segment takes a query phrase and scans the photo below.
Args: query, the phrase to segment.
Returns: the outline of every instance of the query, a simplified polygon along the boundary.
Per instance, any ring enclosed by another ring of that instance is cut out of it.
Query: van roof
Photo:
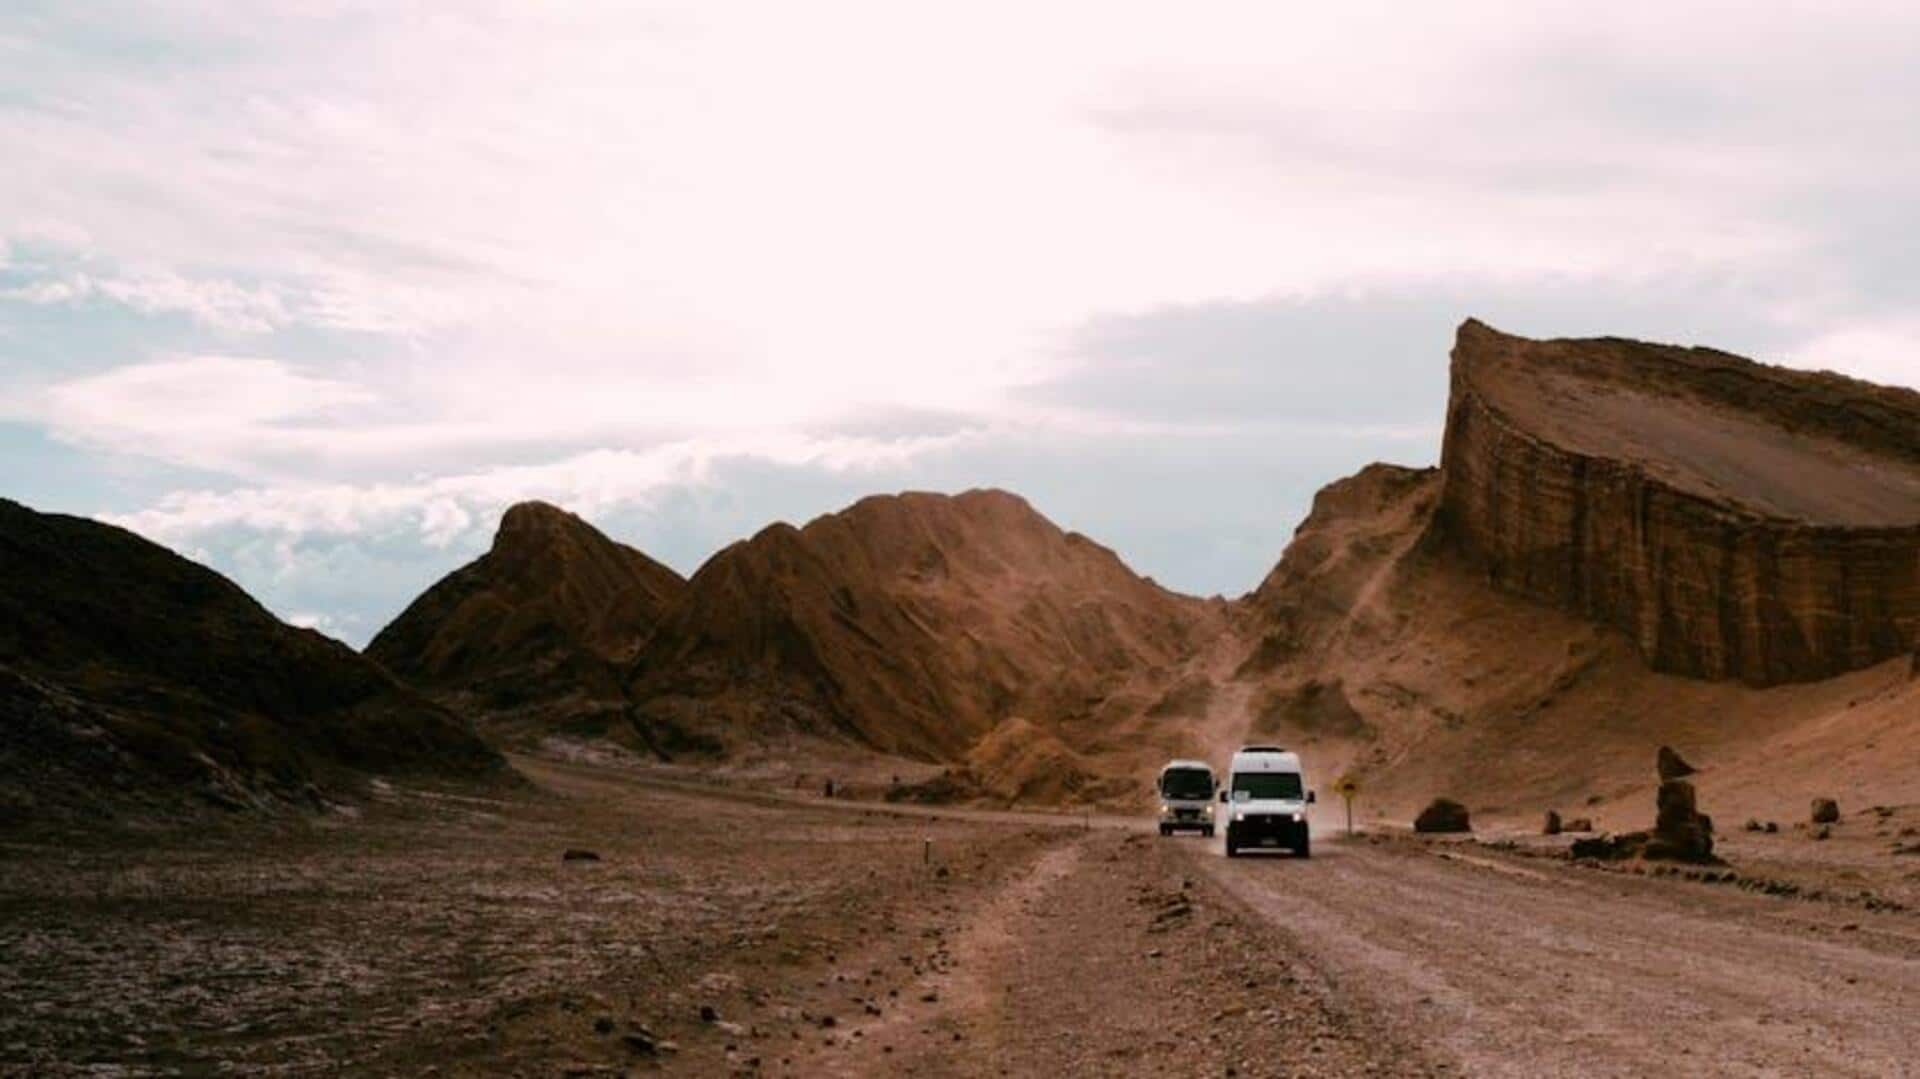
[[[1184,769],[1199,769],[1211,772],[1212,768],[1207,762],[1189,759],[1177,759],[1169,761],[1162,769],[1163,773],[1177,768]]]
[[[1296,753],[1264,747],[1248,747],[1234,754],[1229,767],[1236,772],[1247,771],[1302,772],[1300,760]]]

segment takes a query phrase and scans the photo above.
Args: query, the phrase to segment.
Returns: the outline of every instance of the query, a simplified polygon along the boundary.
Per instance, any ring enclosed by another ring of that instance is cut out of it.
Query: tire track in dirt
[[[1166,1074],[1199,1075],[1425,1075],[1437,1072],[1424,1052],[1406,1045],[1324,989],[1278,934],[1238,902],[1194,874],[1178,848],[1200,842],[1097,830],[1042,852],[1026,872],[972,912],[947,951],[951,961],[915,988],[937,998],[863,1028],[859,1051],[840,1055],[824,1073],[952,1076]]]
[[[1023,945],[1022,921],[1081,863],[1087,840],[1078,839],[1043,851],[1028,870],[969,915],[966,927],[943,951],[946,962],[927,971],[902,994],[904,1005],[861,1027],[858,1049],[821,1063],[819,1074],[846,1076],[905,1073],[975,1075],[980,1053],[990,1051],[1003,1030],[994,1007],[998,996],[992,972]]]
[[[1328,982],[1353,999],[1364,1000],[1407,1039],[1439,1046],[1474,1075],[1817,1074],[1892,1076],[1916,1074],[1912,1049],[1920,1035],[1920,961],[1853,942],[1814,939],[1771,922],[1772,900],[1689,885],[1661,884],[1566,870],[1521,875],[1409,849],[1330,841],[1312,862],[1200,857],[1200,868],[1295,940]]]

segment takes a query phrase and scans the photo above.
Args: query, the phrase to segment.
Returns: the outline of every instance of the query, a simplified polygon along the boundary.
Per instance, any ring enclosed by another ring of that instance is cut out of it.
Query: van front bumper
[[[1192,807],[1176,806],[1160,813],[1159,824],[1164,828],[1177,829],[1211,829],[1215,823],[1214,818],[1206,807]]]
[[[1254,846],[1270,844],[1296,850],[1307,840],[1308,824],[1304,814],[1278,813],[1274,814],[1250,814],[1229,821],[1227,827],[1229,840],[1239,846]]]

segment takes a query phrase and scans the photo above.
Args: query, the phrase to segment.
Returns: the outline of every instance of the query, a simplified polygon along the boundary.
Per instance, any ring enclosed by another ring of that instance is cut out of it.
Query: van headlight
[[[1161,815],[1166,815],[1171,813],[1171,807],[1163,802],[1160,808]]]
[[[1214,814],[1213,805],[1209,804],[1203,807],[1203,814],[1211,818]]]
[[[1290,814],[1290,821],[1297,823],[1301,821],[1302,817],[1300,813]]]

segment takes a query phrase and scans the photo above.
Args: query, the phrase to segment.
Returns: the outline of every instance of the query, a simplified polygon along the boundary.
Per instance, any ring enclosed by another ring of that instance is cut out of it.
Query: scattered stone
[[[1745,822],[1744,829],[1749,832],[1761,832],[1765,829],[1763,823],[1757,819],[1750,818]]]
[[[1840,812],[1837,802],[1830,798],[1815,798],[1812,803],[1810,820],[1816,824],[1828,824],[1838,822],[1840,818]]]
[[[1581,859],[1614,860],[1629,857],[1643,847],[1647,839],[1647,832],[1637,832],[1619,836],[1608,834],[1576,839],[1570,849],[1570,858]]]
[[[644,1027],[635,1027],[628,1030],[623,1036],[623,1041],[630,1051],[646,1055],[654,1055],[660,1052],[662,1044],[652,1032]]]
[[[1697,770],[1682,758],[1671,747],[1662,745],[1658,750],[1656,761],[1657,774],[1663,782],[1682,778],[1694,774]]]
[[[1573,818],[1565,823],[1564,828],[1565,832],[1583,833],[1595,831],[1591,818]]]
[[[1563,829],[1561,817],[1556,810],[1547,810],[1543,826],[1543,835],[1554,836],[1561,834]]]
[[[577,861],[588,862],[597,862],[602,859],[596,851],[578,848],[568,848],[562,855],[563,862],[573,862]]]
[[[1446,798],[1437,798],[1419,814],[1414,823],[1415,831],[1421,833],[1463,833],[1471,831],[1469,812],[1465,806]]]
[[[1828,840],[1831,836],[1831,828],[1827,825],[1823,824],[1812,831],[1812,838],[1817,841],[1821,841]]]
[[[594,1019],[593,1028],[596,1033],[602,1035],[611,1034],[615,1028],[615,1023],[612,1017],[608,1015],[600,1015]]]
[[[702,1022],[710,1024],[715,1023],[719,1017],[717,1010],[710,1004],[702,1004],[699,1009],[699,1017]]]

